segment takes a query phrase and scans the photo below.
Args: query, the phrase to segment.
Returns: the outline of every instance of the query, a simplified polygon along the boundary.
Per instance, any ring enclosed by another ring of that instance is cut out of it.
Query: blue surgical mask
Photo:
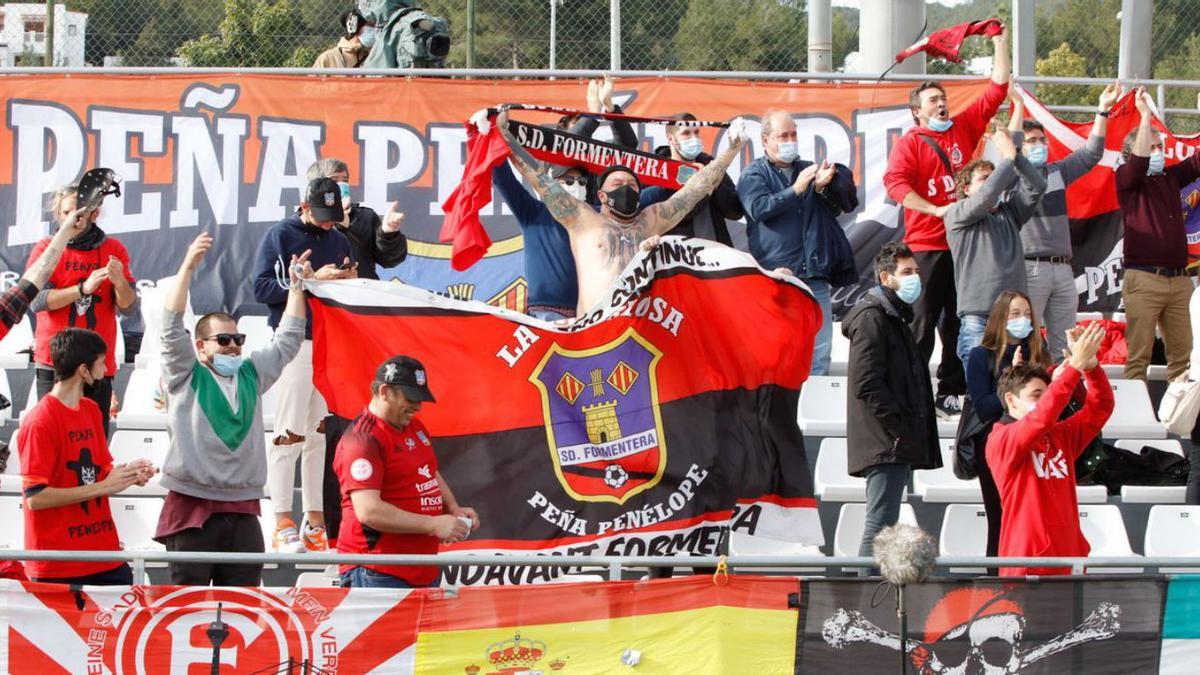
[[[1036,167],[1041,167],[1045,165],[1048,160],[1048,147],[1044,144],[1034,144],[1027,147],[1027,151],[1026,156],[1029,162]]]
[[[1165,155],[1160,151],[1153,151],[1149,158],[1148,175],[1155,175],[1163,173],[1165,166]]]
[[[703,150],[703,142],[697,137],[692,137],[679,141],[678,145],[680,155],[687,160],[694,160]]]
[[[368,27],[361,32],[359,36],[360,43],[365,47],[370,48],[375,44],[377,37],[377,30],[372,27]]]
[[[948,118],[944,120],[940,118],[934,117],[929,119],[928,123],[928,127],[935,132],[944,132],[950,129],[953,125],[953,120]]]
[[[898,278],[899,282],[899,288],[895,291],[897,295],[901,300],[910,305],[916,302],[921,293],[922,288],[920,276],[913,274],[908,276]]]
[[[1032,321],[1028,318],[1009,319],[1006,324],[1006,329],[1009,335],[1015,338],[1022,340],[1026,338],[1032,333],[1033,327]]]
[[[233,356],[220,353],[215,353],[212,359],[212,367],[215,372],[225,377],[232,377],[238,373],[243,361],[243,356]]]
[[[798,156],[798,146],[797,142],[780,142],[778,145],[777,156],[778,160],[784,162],[792,162],[796,160]]]

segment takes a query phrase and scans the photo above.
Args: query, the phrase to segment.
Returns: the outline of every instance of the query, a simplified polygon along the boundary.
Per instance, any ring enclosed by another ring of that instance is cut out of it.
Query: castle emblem
[[[530,378],[542,395],[544,418],[551,456],[558,477],[569,494],[577,500],[623,503],[630,497],[654,486],[660,481],[666,464],[666,455],[658,396],[656,369],[662,353],[632,328],[604,346],[586,350],[567,350],[556,344],[548,350]]]

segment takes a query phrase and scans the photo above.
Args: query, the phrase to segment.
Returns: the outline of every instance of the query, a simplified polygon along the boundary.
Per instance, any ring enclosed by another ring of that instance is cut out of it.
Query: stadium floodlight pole
[[[621,4],[620,0],[610,0],[610,69],[618,72],[621,68]]]
[[[829,72],[833,71],[832,54],[831,0],[812,0],[809,4],[808,52],[808,70],[815,72]]]

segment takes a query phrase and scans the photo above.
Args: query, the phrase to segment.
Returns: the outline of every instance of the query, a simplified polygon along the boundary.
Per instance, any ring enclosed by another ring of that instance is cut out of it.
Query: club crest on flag
[[[627,499],[658,484],[667,463],[655,371],[663,353],[632,328],[610,343],[588,350],[567,350],[556,344],[549,349],[529,378],[541,394],[550,455],[560,482],[569,495],[579,501],[624,503]]]

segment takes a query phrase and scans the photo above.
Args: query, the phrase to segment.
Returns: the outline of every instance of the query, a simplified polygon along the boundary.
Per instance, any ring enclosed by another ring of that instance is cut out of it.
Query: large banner
[[[464,302],[384,281],[312,282],[314,380],[333,413],[352,419],[364,409],[376,367],[399,352],[421,360],[438,403],[426,405],[419,416],[430,431],[442,473],[459,501],[478,510],[483,526],[471,539],[448,548],[457,551],[616,555],[714,555],[723,529],[735,519],[737,532],[809,545],[823,543],[803,441],[795,420],[799,390],[810,369],[813,336],[821,322],[820,310],[805,286],[790,278],[768,276],[747,254],[704,240],[665,237],[656,249],[635,256],[597,310],[573,323],[557,326],[478,302]],[[523,583],[553,580],[562,569],[477,567],[447,570],[449,581],[472,584]]]
[[[580,81],[490,80],[244,75],[198,76],[183,72],[168,76],[41,75],[0,78],[4,123],[0,127],[0,221],[3,225],[3,283],[12,284],[24,268],[30,245],[49,231],[47,200],[51,192],[97,164],[112,168],[124,178],[123,197],[106,201],[100,224],[129,247],[134,275],[147,284],[174,274],[190,240],[203,229],[215,236],[214,251],[192,287],[195,309],[258,313],[247,276],[264,231],[299,205],[307,167],[319,157],[338,157],[349,163],[353,197],[382,213],[396,200],[406,215],[404,230],[411,240],[409,261],[383,274],[419,287],[520,310],[525,302],[520,230],[498,196],[480,215],[494,242],[489,255],[464,273],[449,270],[449,246],[436,241],[443,214],[440,206],[460,180],[465,159],[465,120],[477,109],[505,102],[574,106],[583,104],[586,85]],[[778,107],[795,113],[801,157],[832,160],[854,168],[862,208],[841,218],[863,271],[881,244],[899,235],[900,211],[886,196],[882,180],[891,143],[913,123],[906,101],[911,84],[777,83],[651,78],[620,79],[615,99],[632,115],[664,115],[688,110],[707,120],[728,121],[741,115],[756,121],[767,108]],[[987,84],[983,81],[946,83],[954,112],[963,109]],[[666,143],[662,124],[634,124],[644,151]],[[729,170],[735,181],[745,163],[762,154],[760,134],[753,127],[747,152]],[[725,146],[724,130],[702,129],[706,148],[715,155]],[[526,112],[521,118],[552,123],[555,115]],[[839,303],[857,292],[848,288],[836,293]],[[596,138],[610,139],[609,129],[602,126]]]

